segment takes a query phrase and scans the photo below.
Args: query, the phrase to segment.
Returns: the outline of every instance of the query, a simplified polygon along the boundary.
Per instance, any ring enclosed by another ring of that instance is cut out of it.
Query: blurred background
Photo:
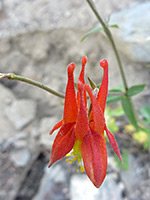
[[[107,176],[101,188],[97,190],[88,179],[84,173],[76,173],[76,164],[71,165],[63,159],[49,169],[47,168],[53,141],[56,133],[49,137],[49,132],[55,123],[62,118],[63,108],[63,100],[42,90],[18,81],[0,80],[0,131],[1,135],[0,140],[0,200],[110,200],[148,200],[150,196],[149,190],[150,186],[149,169],[148,136],[143,133],[137,133],[125,116],[119,103],[112,103],[108,105],[106,112],[107,122],[110,130],[115,134],[123,156],[124,163],[121,167],[113,153],[109,143],[107,144],[108,148],[108,168]],[[79,71],[81,67],[81,59],[85,54],[88,58],[88,63],[86,67],[86,77],[90,76],[98,85],[102,78],[102,72],[99,66],[99,61],[104,58],[108,60],[110,72],[109,75],[109,88],[120,88],[122,84],[121,78],[114,54],[108,40],[102,31],[89,36],[82,42],[80,42],[81,38],[90,30],[98,26],[97,20],[86,2],[79,0],[74,1],[66,0],[58,1],[60,0],[0,0],[0,72],[5,73],[12,72],[35,80],[43,83],[56,90],[64,93],[67,79],[66,74],[67,65],[71,62],[75,62],[77,66],[75,72],[75,80],[77,80]],[[150,102],[150,0],[95,0],[94,2],[101,16],[106,20],[110,17],[110,24],[117,24],[120,29],[111,29],[114,38],[120,54],[127,80],[129,86],[140,84],[146,84],[144,91],[133,98],[134,105],[136,110],[141,113],[140,118],[145,120],[148,127],[150,120],[150,114],[149,110]]]

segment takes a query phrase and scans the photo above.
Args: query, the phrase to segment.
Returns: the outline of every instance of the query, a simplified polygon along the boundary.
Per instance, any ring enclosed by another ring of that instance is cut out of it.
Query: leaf
[[[136,129],[137,131],[139,129],[136,119],[135,115],[134,114],[130,98],[125,96],[123,96],[122,98],[121,96],[122,106],[124,111],[126,115],[129,120],[134,126]]]
[[[109,25],[109,27],[114,28],[118,28],[120,27],[116,24],[112,24],[114,25]]]
[[[97,87],[93,81],[92,82],[91,78],[88,77],[88,80],[92,89],[96,88]]]
[[[140,111],[140,112],[143,116],[145,119],[150,120],[150,106],[145,105],[145,106],[142,107]]]
[[[128,96],[132,96],[137,94],[144,90],[144,89],[146,85],[147,84],[140,84],[142,85],[137,85],[133,86],[128,89],[127,94]]]
[[[81,38],[80,42],[83,42],[88,36],[92,34],[103,30],[103,27],[101,26],[99,27],[97,27],[93,29],[88,32]],[[112,24],[114,25],[108,25],[109,27],[114,28],[118,28],[120,27],[116,24]]]
[[[88,32],[84,35],[80,41],[80,42],[84,42],[82,41],[85,40],[88,36],[92,34],[100,31],[103,30],[103,27],[97,27],[93,29]]]
[[[109,95],[108,94],[106,103],[108,104],[114,102],[120,101],[121,100],[121,96],[115,96],[117,95],[111,96],[113,95]]]

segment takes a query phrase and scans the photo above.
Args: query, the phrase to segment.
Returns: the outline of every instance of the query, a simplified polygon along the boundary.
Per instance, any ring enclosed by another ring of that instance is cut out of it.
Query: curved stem
[[[17,80],[33,85],[47,91],[48,92],[56,96],[61,98],[65,98],[65,95],[59,92],[57,92],[54,90],[50,88],[39,82],[35,81],[31,79],[16,75],[12,73],[5,74],[1,73],[0,74],[0,79],[6,78],[12,80]]]
[[[94,4],[92,0],[86,0],[96,17],[102,26],[111,44],[117,60],[119,68],[123,83],[125,91],[125,94],[123,95],[128,96],[127,94],[128,90],[128,87],[125,75],[121,61],[118,51],[113,38],[111,33],[108,27],[102,19],[98,12],[97,11]],[[131,102],[131,106],[132,112],[136,120],[137,120],[137,115],[134,108],[133,104],[130,97],[127,98],[129,98]]]
[[[93,2],[91,1],[93,0],[86,0],[90,7],[94,13],[98,20],[101,24],[103,27],[104,31],[106,34],[111,44],[115,54],[118,64],[122,78],[124,86],[125,92],[127,92],[128,88],[127,83],[123,69],[119,54],[118,52],[115,44],[111,33],[109,29],[105,23],[100,16],[95,7]]]

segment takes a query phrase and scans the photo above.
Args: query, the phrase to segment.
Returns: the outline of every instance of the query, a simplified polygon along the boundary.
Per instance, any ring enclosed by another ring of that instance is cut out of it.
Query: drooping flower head
[[[104,131],[106,131],[107,136],[115,152],[121,161],[122,163],[120,152],[117,144],[114,137],[107,128],[105,122],[104,113],[105,109],[108,90],[108,64],[106,60],[101,60],[100,65],[104,71],[102,83],[96,98],[94,95],[89,85],[85,83],[84,75],[85,71],[85,66],[87,62],[87,58],[85,55],[82,59],[82,67],[77,85],[77,94],[76,96],[75,87],[73,73],[75,68],[75,64],[71,63],[68,67],[68,81],[66,90],[63,119],[57,123],[54,127],[50,132],[51,135],[56,129],[60,128],[54,141],[51,154],[51,158],[49,163],[49,167],[58,160],[66,156],[70,156],[74,158],[70,159],[65,159],[71,163],[77,160],[77,171],[79,171],[79,166],[81,171],[85,170],[87,175],[94,185],[98,188],[103,182],[106,175],[107,169],[107,154],[106,145],[104,137]],[[91,109],[89,113],[87,107],[87,94],[91,101]]]

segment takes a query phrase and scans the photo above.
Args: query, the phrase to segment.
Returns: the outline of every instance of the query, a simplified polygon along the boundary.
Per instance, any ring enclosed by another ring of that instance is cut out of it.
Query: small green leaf
[[[88,77],[88,80],[92,89],[96,88],[96,84],[91,80],[92,79]]]
[[[112,24],[114,25],[109,25],[109,27],[114,28],[118,28],[120,27],[116,24]]]
[[[127,94],[128,96],[132,96],[137,94],[144,90],[144,89],[146,85],[147,84],[140,84],[142,85],[137,85],[133,86],[128,89]]]
[[[145,105],[145,106],[142,107],[140,111],[140,112],[146,120],[150,120],[150,106]]]
[[[126,115],[129,120],[134,126],[138,131],[139,126],[138,128],[138,126],[135,115],[134,114],[131,102],[129,97],[123,96],[122,98],[121,96],[122,106],[124,111]]]
[[[97,27],[93,29],[88,32],[84,35],[80,41],[80,42],[84,42],[82,41],[85,40],[88,36],[92,34],[100,31],[103,30],[103,27]]]
[[[121,96],[115,96],[117,95],[111,96],[113,95],[109,95],[108,94],[106,103],[108,104],[114,102],[120,101],[121,100]]]

